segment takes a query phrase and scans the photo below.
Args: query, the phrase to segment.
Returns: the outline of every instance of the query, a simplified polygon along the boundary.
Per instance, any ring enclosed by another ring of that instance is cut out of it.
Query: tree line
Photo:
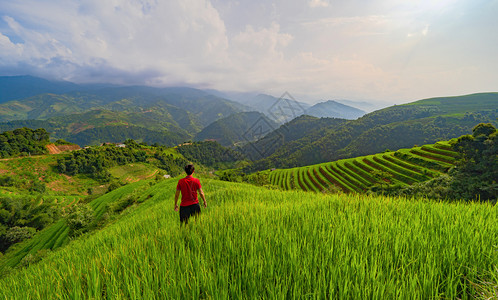
[[[5,158],[19,156],[35,155],[47,153],[46,145],[49,143],[49,134],[43,127],[35,130],[24,127],[23,128],[19,128],[12,131],[5,131],[0,134],[0,158]]]
[[[457,200],[496,201],[498,197],[498,132],[492,124],[488,123],[481,123],[473,128],[472,135],[464,135],[458,138],[453,144],[453,149],[459,153],[459,157],[455,167],[451,168],[447,173],[428,181],[416,184],[412,186],[404,188],[397,187],[387,191],[382,191],[394,195],[404,195],[437,199]]]
[[[105,182],[109,181],[111,176],[108,170],[108,168],[119,165],[137,162],[145,162],[148,156],[144,150],[133,140],[126,140],[121,148],[114,144],[108,144],[98,147],[89,147],[78,151],[74,151],[67,155],[58,159],[57,164],[57,168],[59,172],[69,175],[86,174],[94,178]]]

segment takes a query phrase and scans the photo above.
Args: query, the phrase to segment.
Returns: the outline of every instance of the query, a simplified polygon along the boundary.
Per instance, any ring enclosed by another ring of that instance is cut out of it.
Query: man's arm
[[[177,211],[179,210],[178,204],[176,203],[178,203],[178,199],[180,194],[180,190],[176,190],[175,197],[175,203],[174,210]]]
[[[202,188],[199,188],[198,191],[203,201],[204,208],[205,207],[207,207],[207,204],[204,192],[203,192]]]

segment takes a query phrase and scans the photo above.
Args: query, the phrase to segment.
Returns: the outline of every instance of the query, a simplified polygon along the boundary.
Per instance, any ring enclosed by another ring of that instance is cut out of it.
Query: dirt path
[[[80,149],[81,148],[77,145],[62,145],[48,144],[46,147],[48,150],[50,154],[58,154],[65,151],[72,151]]]

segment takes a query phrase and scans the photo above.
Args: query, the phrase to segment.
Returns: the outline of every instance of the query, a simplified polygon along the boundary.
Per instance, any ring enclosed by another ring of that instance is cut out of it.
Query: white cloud
[[[10,39],[6,36],[2,34],[0,34],[0,51],[2,54],[0,57],[0,64],[10,63],[9,62],[8,60],[17,58],[21,57],[23,50],[23,45],[19,44],[16,44],[12,43]]]
[[[247,26],[245,31],[241,32],[234,37],[231,44],[235,54],[238,55],[240,59],[246,59],[254,61],[271,61],[275,59],[279,60],[283,58],[283,53],[281,50],[292,41],[292,35],[280,32],[280,26],[273,22],[270,27],[259,30],[255,30],[252,26]]]
[[[329,5],[329,3],[327,1],[323,0],[310,0],[308,3],[309,6],[313,8],[322,7],[328,7]]]

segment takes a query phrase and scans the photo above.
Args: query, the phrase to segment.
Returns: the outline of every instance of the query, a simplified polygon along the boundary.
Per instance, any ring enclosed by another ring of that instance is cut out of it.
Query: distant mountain
[[[218,120],[207,126],[195,136],[195,140],[201,141],[206,140],[215,140],[224,146],[230,146],[241,142],[243,143],[252,142],[260,138],[278,128],[278,124],[271,120],[262,113],[258,112],[240,112]]]
[[[186,113],[185,111],[181,111],[175,115],[176,119],[168,116],[167,112],[162,111],[126,112],[119,112],[104,110],[92,110],[87,112],[55,117],[45,120],[19,120],[2,123],[0,123],[0,132],[23,127],[34,128],[45,128],[51,135],[55,139],[64,139],[82,146],[95,145],[107,142],[121,142],[129,138],[149,143],[150,144],[156,143],[171,146],[181,143],[192,138],[192,134],[187,130],[192,127],[183,122],[189,118],[182,118],[181,113]]]
[[[293,119],[303,114],[305,110],[311,107],[309,104],[295,100],[290,94],[285,93],[279,98],[266,94],[244,93],[226,92],[222,92],[210,90],[212,94],[228,98],[250,108],[250,110],[257,111],[265,114],[270,119],[280,124],[291,121]]]
[[[235,102],[217,97],[196,89],[182,88],[171,88],[161,89],[145,87],[116,87],[90,91],[76,91],[65,94],[42,94],[14,101],[6,102],[0,105],[0,122],[27,119],[47,119],[52,117],[87,111],[93,109],[104,109],[117,111],[136,112],[151,110],[160,110],[181,109],[192,114],[199,126],[203,127],[222,117],[228,116],[239,111],[247,110],[247,107]]]
[[[307,115],[302,115],[282,125],[276,130],[270,133],[261,139],[246,145],[240,150],[252,160],[258,160],[265,157],[269,157],[281,148],[285,148],[289,152],[297,151],[306,144],[314,141],[324,136],[330,131],[334,130],[348,121],[344,119],[330,118],[319,118]]]
[[[226,97],[250,107],[256,111],[263,113],[275,121],[281,124],[288,122],[297,117],[304,114],[317,117],[355,119],[365,114],[365,112],[355,107],[341,103],[337,101],[330,100],[318,103],[312,106],[310,104],[294,100],[291,95],[285,94],[279,98],[269,95],[264,94],[242,93],[225,93],[210,90],[210,92],[216,95]]]
[[[322,117],[333,118],[352,119],[356,119],[364,115],[366,113],[359,109],[346,105],[340,103],[332,100],[327,101],[318,103],[309,108],[305,110],[304,114],[321,118]]]
[[[73,83],[61,81],[50,81],[45,79],[29,76],[0,76],[0,104],[8,101],[21,99],[45,93],[55,93],[59,94],[64,93],[78,89],[80,87]]]
[[[355,101],[343,99],[336,99],[335,101],[352,107],[357,108],[366,112],[371,112],[393,105],[384,102],[374,101],[366,102],[368,101]]]
[[[466,134],[472,133],[472,128],[479,123],[484,122],[498,125],[498,93],[482,93],[456,97],[446,97],[427,99],[403,105],[396,105],[370,113],[356,120],[351,120],[338,125],[331,125],[323,124],[321,130],[314,126],[301,133],[302,138],[290,142],[285,141],[269,152],[266,145],[274,145],[264,141],[267,137],[255,143],[256,147],[245,147],[246,154],[250,157],[264,157],[253,164],[251,170],[267,169],[273,167],[289,167],[300,166],[377,153],[387,149],[394,150],[402,148],[409,148],[417,145],[434,143],[441,140],[447,140]]]
[[[67,82],[56,82],[29,76],[18,76],[16,77],[0,77],[0,121],[0,129],[9,130],[24,126],[36,128],[42,127],[47,129],[54,138],[63,138],[82,146],[104,142],[123,141],[119,139],[131,138],[151,143],[156,142],[171,145],[190,139],[203,128],[219,119],[243,111],[250,110],[247,106],[194,88],[180,87],[158,88],[139,86],[79,85]]]

